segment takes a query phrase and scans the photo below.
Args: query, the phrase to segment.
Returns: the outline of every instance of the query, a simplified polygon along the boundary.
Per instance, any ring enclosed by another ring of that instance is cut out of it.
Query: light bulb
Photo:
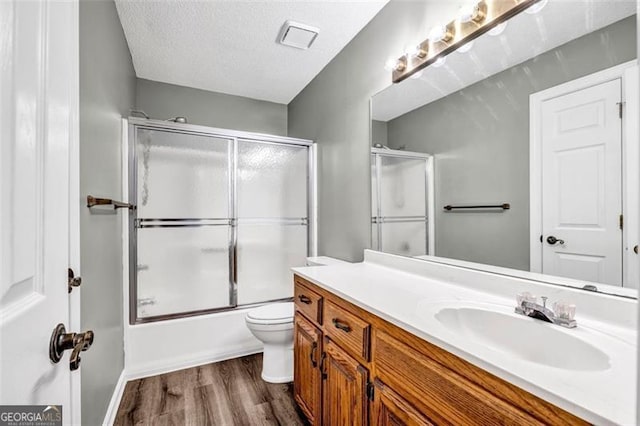
[[[408,58],[414,57],[414,56],[419,58],[422,59],[426,57],[427,55],[427,51],[419,44],[414,45],[406,46],[404,50],[407,57]]]
[[[535,14],[539,12],[545,7],[548,2],[548,0],[541,0],[533,5],[526,9],[526,13],[531,14]]]
[[[472,22],[480,23],[485,19],[486,15],[484,11],[480,8],[478,4],[472,5],[473,4],[468,4],[460,7],[458,16],[461,23],[467,23]]]
[[[430,30],[429,35],[429,40],[434,43],[443,41],[446,42],[450,41],[453,37],[453,35],[445,25],[436,25]]]
[[[500,24],[489,31],[488,32],[489,35],[493,36],[497,36],[503,33],[507,26],[507,22],[502,22],[504,23]]]
[[[387,71],[393,71],[394,67],[395,69],[396,60],[394,59],[389,59],[385,62],[384,69]]]
[[[474,44],[474,41],[471,41],[463,45],[457,49],[457,52],[461,53],[465,53],[470,51],[472,48]]]
[[[422,77],[423,73],[423,70],[420,70],[409,77],[413,79],[418,79]]]
[[[438,57],[436,61],[432,63],[432,66],[436,67],[440,67],[444,65],[446,61],[446,58],[443,56],[439,57]]]

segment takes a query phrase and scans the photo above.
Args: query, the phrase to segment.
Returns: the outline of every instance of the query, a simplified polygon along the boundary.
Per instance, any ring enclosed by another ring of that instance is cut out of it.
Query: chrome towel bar
[[[462,209],[498,209],[507,210],[511,207],[509,203],[502,203],[504,204],[488,205],[461,205],[459,206],[447,205],[442,208],[447,211]]]

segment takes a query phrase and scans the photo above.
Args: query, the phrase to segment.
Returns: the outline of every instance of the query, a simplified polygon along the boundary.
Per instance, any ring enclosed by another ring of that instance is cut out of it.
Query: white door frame
[[[80,191],[79,106],[79,2],[74,0],[71,4],[72,23],[70,32],[74,45],[70,46],[71,72],[69,76],[72,82],[70,93],[70,129],[69,152],[69,246],[68,262],[69,266],[74,272],[76,276],[82,276],[80,264],[80,209],[82,205]],[[71,375],[71,396],[70,425],[81,425],[81,381],[82,367]],[[69,297],[69,330],[80,331],[82,326],[81,321],[81,287],[75,287]]]
[[[622,134],[622,170],[623,212],[625,220],[622,239],[623,247],[623,287],[638,286],[639,267],[634,258],[633,247],[637,243],[639,210],[640,186],[637,161],[639,154],[638,142],[640,134],[637,118],[639,113],[638,84],[638,70],[637,61],[633,60],[619,65],[530,95],[530,268],[532,272],[542,273],[542,246],[539,239],[542,234],[542,174],[542,135],[540,131],[542,102],[616,79],[621,79],[623,109]]]

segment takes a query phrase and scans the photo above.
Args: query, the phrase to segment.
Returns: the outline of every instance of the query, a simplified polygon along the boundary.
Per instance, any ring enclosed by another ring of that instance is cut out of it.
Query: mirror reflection
[[[637,288],[640,280],[637,265],[638,219],[638,97],[635,2],[551,1],[536,14],[523,13],[511,19],[502,30],[486,34],[401,83],[392,85],[372,98],[372,248],[410,256],[429,255],[574,279],[588,283]]]

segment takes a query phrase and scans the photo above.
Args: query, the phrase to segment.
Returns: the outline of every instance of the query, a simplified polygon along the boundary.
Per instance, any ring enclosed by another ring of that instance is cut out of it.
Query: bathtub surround
[[[529,96],[533,93],[636,59],[636,16],[631,16],[508,69],[441,99],[407,113],[388,122],[388,137],[390,149],[405,146],[409,151],[427,152],[436,156],[436,256],[525,270],[529,270]],[[453,215],[442,210],[441,206],[453,200],[507,200],[512,204],[508,215]],[[487,244],[492,236],[498,236],[501,243]]]
[[[189,123],[221,128],[287,136],[287,106],[282,104],[219,93],[165,83],[138,78],[136,82],[136,107],[155,119],[165,119],[177,116],[185,116]]]
[[[128,115],[129,109],[135,102],[135,75],[130,55],[115,7],[113,2],[81,1],[79,6],[80,26],[80,197],[90,194],[117,199],[121,199],[121,117]],[[96,337],[90,352],[82,356],[82,424],[96,425],[102,422],[110,399],[124,366],[122,291],[122,256],[121,223],[119,214],[95,214],[85,207],[85,203],[80,202],[81,274],[83,283],[81,289],[81,322],[83,330],[93,329]]]

